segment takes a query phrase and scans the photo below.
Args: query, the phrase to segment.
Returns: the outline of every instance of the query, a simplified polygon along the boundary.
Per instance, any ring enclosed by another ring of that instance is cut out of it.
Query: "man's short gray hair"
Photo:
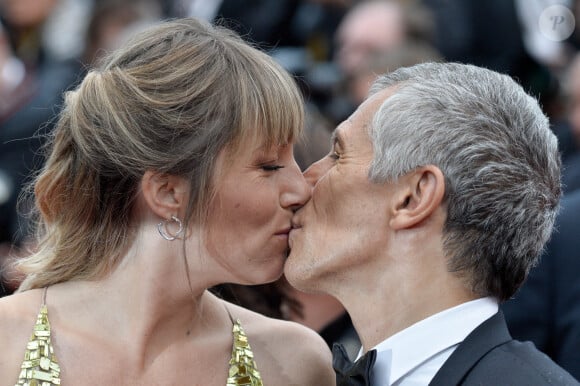
[[[427,63],[401,69],[378,78],[371,89],[371,95],[386,88],[395,87],[395,93],[386,99],[375,115],[369,132],[374,144],[374,158],[369,173],[370,180],[377,183],[393,181],[420,166],[430,164],[439,167],[445,176],[445,201],[447,216],[444,228],[444,249],[449,258],[449,269],[467,279],[470,286],[478,295],[498,297],[502,301],[512,296],[525,279],[551,233],[561,194],[560,177],[560,159],[556,137],[551,131],[547,119],[535,99],[530,96],[511,78],[483,68],[455,63]]]

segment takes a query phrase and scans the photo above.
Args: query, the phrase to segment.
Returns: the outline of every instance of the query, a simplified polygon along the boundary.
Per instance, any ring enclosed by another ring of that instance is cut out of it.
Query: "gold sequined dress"
[[[229,363],[230,367],[226,386],[263,386],[260,374],[257,368],[251,348],[246,335],[239,320],[233,321],[233,341],[232,356]]]
[[[51,332],[46,303],[46,289],[44,290],[43,302],[34,327],[33,332],[26,348],[24,359],[16,386],[47,386],[60,385],[60,368],[56,359],[51,341]]]
[[[46,386],[61,385],[60,378],[60,370],[51,341],[51,332],[46,303],[46,288],[45,290],[42,305],[35,324],[33,332],[26,348],[25,355],[18,381],[15,386]],[[232,354],[229,364],[229,371],[226,386],[263,386],[260,374],[257,368],[249,342],[239,320],[234,321],[232,317],[233,329],[233,337]]]

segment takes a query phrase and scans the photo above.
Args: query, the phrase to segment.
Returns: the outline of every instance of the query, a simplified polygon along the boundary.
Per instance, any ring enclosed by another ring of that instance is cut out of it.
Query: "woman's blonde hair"
[[[110,55],[102,67],[89,72],[76,90],[67,93],[63,110],[48,143],[48,160],[33,185],[39,217],[38,238],[35,253],[19,261],[18,269],[27,275],[19,290],[42,287],[73,279],[91,280],[101,277],[114,268],[132,240],[131,214],[141,178],[147,169],[183,177],[192,183],[186,221],[203,223],[207,216],[207,205],[212,195],[211,182],[216,158],[223,148],[239,149],[250,137],[263,141],[265,146],[289,143],[301,133],[304,118],[302,97],[293,79],[273,59],[243,41],[231,31],[193,19],[179,19],[161,23],[138,35],[123,47]]]

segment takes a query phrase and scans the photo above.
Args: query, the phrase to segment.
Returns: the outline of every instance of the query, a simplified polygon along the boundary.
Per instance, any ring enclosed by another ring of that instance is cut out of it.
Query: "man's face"
[[[339,125],[334,134],[333,147],[329,155],[312,165],[304,174],[307,180],[313,187],[311,200],[295,214],[293,222],[296,229],[292,230],[289,241],[291,252],[285,266],[285,273],[290,283],[300,289],[312,291],[318,291],[320,282],[328,278],[342,278],[346,275],[353,274],[367,262],[377,257],[387,244],[389,213],[387,204],[389,197],[389,184],[372,184],[368,178],[369,167],[373,158],[373,148],[368,133],[368,129],[374,114],[385,99],[393,93],[390,88],[376,94],[363,103],[351,117]]]

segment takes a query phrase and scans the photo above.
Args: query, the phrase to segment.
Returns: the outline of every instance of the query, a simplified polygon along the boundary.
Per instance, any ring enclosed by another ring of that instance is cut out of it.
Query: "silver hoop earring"
[[[183,226],[181,220],[175,216],[172,215],[170,220],[165,220],[157,224],[157,229],[159,233],[165,240],[172,241],[176,239],[180,236],[183,231]],[[176,222],[178,226],[178,229],[173,236],[167,228],[167,225],[172,222]]]

